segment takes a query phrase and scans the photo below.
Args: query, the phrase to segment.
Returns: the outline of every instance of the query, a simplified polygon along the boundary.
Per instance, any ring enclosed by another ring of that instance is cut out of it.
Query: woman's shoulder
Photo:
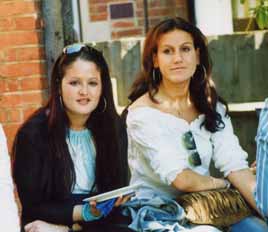
[[[146,93],[140,97],[131,104],[128,109],[129,111],[133,111],[138,108],[143,107],[152,107],[153,105],[153,103],[151,99],[150,98],[148,93]]]
[[[43,108],[42,108],[38,110],[29,118],[28,118],[18,131],[19,136],[20,134],[27,135],[31,137],[34,137],[42,132],[47,129],[47,124],[48,122],[46,110]]]
[[[226,114],[227,110],[226,106],[222,103],[223,102],[218,101],[216,107],[216,111],[223,117],[224,116],[228,116]]]

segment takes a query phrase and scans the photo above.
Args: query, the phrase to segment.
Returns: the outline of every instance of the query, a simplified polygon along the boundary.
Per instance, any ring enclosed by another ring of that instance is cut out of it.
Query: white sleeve
[[[6,143],[6,138],[4,134],[4,132],[1,125],[0,126],[0,203],[0,218],[3,219],[1,225],[1,227],[8,231],[13,232],[19,232],[20,230],[19,225],[19,221],[17,205],[16,206],[13,190],[14,190],[13,186],[13,182],[11,176],[11,169],[10,158],[8,154],[8,151]]]
[[[157,174],[162,182],[169,185],[173,182],[178,174],[188,167],[187,157],[188,155],[185,149],[182,144],[181,139],[181,135],[180,137],[177,130],[173,130],[158,122],[157,119],[153,118],[149,120],[145,120],[136,113],[135,118],[129,115],[127,121],[127,128],[129,140],[130,140],[129,145],[134,146],[141,152],[144,158],[155,174]]]
[[[224,129],[218,131],[214,133],[213,132],[211,137],[214,149],[213,155],[213,159],[215,163],[215,167],[219,169],[222,173],[223,172],[225,177],[230,174],[230,172],[248,168],[248,164],[247,160],[248,154],[244,151],[240,145],[237,137],[234,133],[230,117],[225,115],[225,111],[222,105],[218,103],[218,111],[221,115],[223,121],[225,125]]]

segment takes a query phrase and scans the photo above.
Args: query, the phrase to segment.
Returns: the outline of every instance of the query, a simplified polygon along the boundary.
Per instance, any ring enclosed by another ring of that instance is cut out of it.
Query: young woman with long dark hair
[[[129,162],[131,173],[131,184],[144,184],[136,196],[142,198],[146,197],[150,199],[155,193],[174,199],[183,193],[223,188],[228,185],[227,179],[239,190],[249,204],[256,209],[253,192],[256,181],[248,167],[247,154],[240,146],[237,138],[234,134],[226,103],[217,93],[211,75],[211,66],[206,39],[199,29],[181,18],[173,18],[162,21],[150,30],[145,39],[142,62],[143,68],[140,76],[135,82],[129,98],[132,102],[128,108],[128,112],[126,120],[129,141]],[[254,217],[250,217],[243,220],[232,227],[231,231],[267,231],[267,227],[262,221]],[[226,179],[212,177],[209,172],[211,159],[215,161],[215,165],[223,174]],[[200,229],[204,231],[215,231],[215,228]]]
[[[115,209],[105,218],[96,207],[96,202],[85,203],[81,200],[94,194],[103,193],[127,185],[128,180],[127,173],[127,144],[126,131],[122,126],[114,105],[111,82],[108,67],[102,53],[92,47],[82,44],[73,44],[66,47],[56,61],[51,75],[51,91],[49,100],[46,106],[40,109],[22,125],[18,132],[13,146],[14,164],[14,176],[22,206],[22,223],[26,232],[59,231],[66,231],[74,229],[73,225],[82,224],[83,229],[88,228],[92,231],[109,231],[113,226],[104,227],[104,225],[114,222]],[[117,207],[128,199],[120,197],[115,203]]]

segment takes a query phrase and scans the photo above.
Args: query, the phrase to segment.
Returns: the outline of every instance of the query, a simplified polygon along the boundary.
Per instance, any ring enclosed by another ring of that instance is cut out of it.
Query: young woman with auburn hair
[[[143,52],[141,76],[134,82],[130,96],[131,104],[125,112],[129,145],[128,152],[131,175],[131,184],[139,184],[143,186],[137,194],[137,197],[150,199],[155,193],[173,199],[184,193],[224,188],[228,186],[228,180],[237,188],[246,200],[253,208],[257,209],[254,199],[253,192],[256,181],[248,167],[247,154],[240,146],[237,138],[234,134],[226,103],[218,94],[211,76],[211,63],[209,57],[206,38],[198,28],[181,18],[178,17],[164,20],[151,29],[146,36]],[[268,228],[261,219],[251,216],[231,226],[231,231],[267,231]],[[209,172],[210,163],[213,158],[216,167],[224,174],[224,178],[216,178],[211,176]],[[218,229],[210,227],[204,228],[201,225],[200,230],[205,231],[218,231]],[[198,226],[190,225],[195,231],[199,231]]]

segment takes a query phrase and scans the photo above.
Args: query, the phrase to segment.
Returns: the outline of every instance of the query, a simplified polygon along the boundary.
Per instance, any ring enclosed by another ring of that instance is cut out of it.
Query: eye
[[[98,84],[98,82],[96,81],[90,81],[88,84],[91,86],[97,86]]]
[[[183,48],[181,49],[183,52],[187,52],[191,51],[191,47],[187,46],[183,46],[185,47],[181,47]]]
[[[80,83],[77,81],[70,81],[69,84],[73,86],[76,86]]]
[[[172,50],[167,48],[168,49],[164,49],[162,52],[165,54],[171,54],[172,52]]]

